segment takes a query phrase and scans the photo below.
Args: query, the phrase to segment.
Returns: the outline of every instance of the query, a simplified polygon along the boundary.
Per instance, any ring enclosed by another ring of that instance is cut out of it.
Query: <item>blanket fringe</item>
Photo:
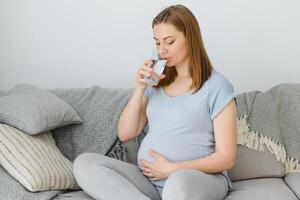
[[[288,157],[287,158],[287,162],[286,160],[285,167],[286,173],[299,173],[300,171],[300,165],[299,160],[292,158],[290,156]]]
[[[246,120],[247,116],[241,116],[237,121],[237,144],[246,146],[247,147],[254,150],[264,152],[265,148],[271,152],[279,162],[281,162],[285,167],[285,173],[289,173],[300,172],[300,164],[299,160],[292,158],[289,155],[288,157],[286,151],[283,145],[275,141],[274,140],[263,135],[250,130]]]

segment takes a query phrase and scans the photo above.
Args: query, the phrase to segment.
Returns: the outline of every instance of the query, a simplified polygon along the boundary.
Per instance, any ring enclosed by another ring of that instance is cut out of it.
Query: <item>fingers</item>
[[[150,172],[142,171],[142,173],[146,176],[152,181],[155,181],[160,180],[162,179],[158,176],[159,175],[153,174]]]
[[[153,61],[150,59],[146,59],[148,60],[145,60],[143,64],[138,70],[136,74],[136,80],[139,85],[141,85],[146,86],[147,84],[147,80],[145,80],[146,77],[150,77],[153,73],[153,67],[152,69]],[[166,76],[163,74],[162,73],[159,77],[159,80],[164,79]]]
[[[160,77],[160,79],[164,79],[166,76],[163,74],[161,74]]]
[[[143,78],[145,77],[149,77],[151,74],[152,69],[150,68],[151,69],[146,69],[142,68],[138,70],[138,74]]]
[[[143,65],[140,69],[142,71],[151,73],[153,70],[151,67],[153,63],[153,61],[151,60],[146,60]]]
[[[141,80],[145,78],[146,77],[150,77],[151,74],[153,70],[150,66],[152,65],[150,64],[145,64],[138,70],[137,75],[137,79]]]
[[[151,171],[148,167],[144,167],[140,166],[141,169],[146,172],[150,173]]]
[[[145,176],[153,178],[154,176],[151,172],[150,170],[144,170],[143,168],[142,172]]]
[[[150,178],[156,178],[154,179],[158,178],[157,172],[153,171],[149,168],[148,167],[140,166],[141,170],[142,168],[142,173],[146,176]]]
[[[150,59],[147,59],[145,60],[143,65],[146,65],[150,67],[153,63],[154,62]]]
[[[147,176],[149,177],[153,177],[154,176],[150,169],[150,168],[144,166],[140,166],[141,170],[142,168],[142,173]]]
[[[144,77],[148,77],[152,74],[151,73],[153,70],[151,67],[153,63],[153,61],[151,60],[146,60],[143,65],[142,65],[138,71],[138,74],[144,78]]]
[[[144,86],[148,85],[147,84],[147,80],[146,82],[145,77],[149,77],[150,76],[153,69],[152,70],[151,66],[153,63],[153,61],[149,59],[147,60],[145,60],[143,64],[138,70],[136,74],[136,80],[139,85],[142,84]]]
[[[150,168],[146,167],[142,167],[142,166],[140,167],[142,170],[143,175],[147,176],[151,181],[154,181],[161,180],[160,175],[159,177],[158,173],[155,172],[150,170]]]
[[[154,175],[148,172],[143,171],[142,173],[146,176],[150,178],[154,178]]]
[[[152,181],[156,181],[161,180],[161,179],[157,177],[152,177],[154,178],[148,178]]]

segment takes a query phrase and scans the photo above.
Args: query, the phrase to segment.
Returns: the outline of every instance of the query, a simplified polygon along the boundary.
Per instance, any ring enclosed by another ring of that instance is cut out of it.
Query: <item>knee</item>
[[[169,176],[166,182],[165,186],[170,187],[186,190],[187,189],[192,186],[191,185],[196,179],[199,180],[199,176],[205,175],[206,174],[198,170],[190,169],[183,169],[185,170],[180,170],[173,173]]]
[[[82,154],[81,154],[75,158],[73,166],[75,168],[80,168],[87,165],[89,163],[90,165],[91,161],[96,160],[94,159],[96,155],[95,153],[84,153]]]
[[[190,198],[192,194],[196,191],[201,194],[200,190],[206,188],[205,185],[205,181],[199,181],[199,177],[201,180],[201,176],[205,176],[205,173],[202,172],[197,170],[189,169],[183,169],[185,170],[180,170],[173,173],[169,176],[164,186],[163,192],[162,197],[163,195],[163,199],[169,200],[170,199],[174,200],[185,199],[194,199],[195,197]]]
[[[73,164],[73,170],[75,177],[87,176],[87,173],[91,172],[92,168],[94,168],[96,164],[96,160],[99,160],[99,156],[101,157],[102,155],[94,153],[83,153],[76,157]]]

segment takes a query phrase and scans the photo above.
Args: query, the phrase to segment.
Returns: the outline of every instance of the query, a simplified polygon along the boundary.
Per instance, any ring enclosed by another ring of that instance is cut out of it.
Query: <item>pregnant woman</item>
[[[86,153],[77,157],[74,163],[74,173],[77,180],[82,189],[93,198],[107,200],[160,200],[217,200],[225,198],[231,183],[226,171],[234,166],[236,155],[236,105],[234,99],[234,91],[230,82],[219,72],[213,68],[205,50],[202,40],[199,25],[195,17],[189,9],[181,5],[175,5],[162,10],[152,21],[153,35],[159,55],[167,61],[166,66],[157,85],[147,86],[146,78],[150,76],[152,71],[152,60],[146,60],[136,73],[136,87],[131,98],[121,114],[118,126],[118,136],[122,142],[130,140],[139,135],[147,122],[149,126],[149,131],[140,146],[138,154],[138,166],[93,153]]]

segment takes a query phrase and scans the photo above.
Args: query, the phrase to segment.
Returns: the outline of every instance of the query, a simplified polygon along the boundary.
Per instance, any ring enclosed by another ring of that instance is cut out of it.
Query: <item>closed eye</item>
[[[169,45],[173,44],[175,41],[171,41],[173,42],[168,42]],[[156,43],[156,45],[160,45],[160,43]]]

